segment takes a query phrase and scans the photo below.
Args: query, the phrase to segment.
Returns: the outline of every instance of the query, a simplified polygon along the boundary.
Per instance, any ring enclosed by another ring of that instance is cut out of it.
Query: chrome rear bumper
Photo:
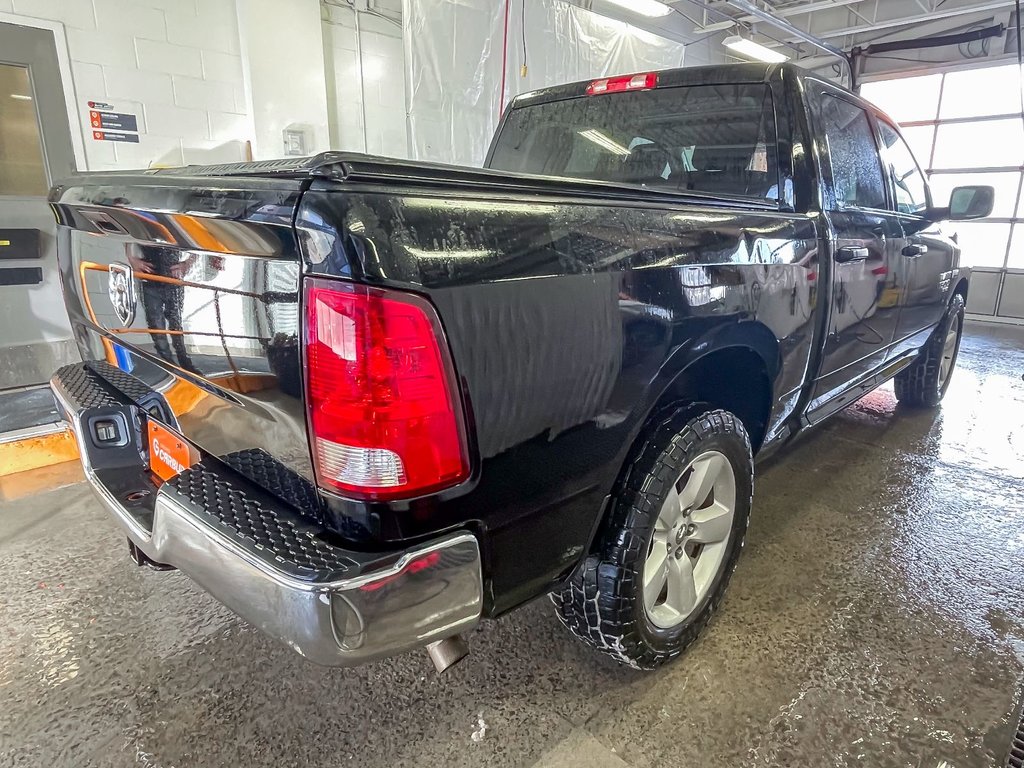
[[[97,495],[142,553],[155,562],[175,566],[243,618],[313,662],[331,666],[351,666],[421,646],[468,629],[479,621],[483,599],[479,545],[473,534],[459,533],[399,552],[369,553],[347,549],[332,533],[210,456],[158,487],[145,466],[145,450],[138,437],[151,403],[145,398],[161,396],[136,379],[104,363],[84,363],[60,369],[50,383],[76,438],[86,476]],[[129,438],[125,445],[98,445],[92,431],[97,420],[123,420]]]

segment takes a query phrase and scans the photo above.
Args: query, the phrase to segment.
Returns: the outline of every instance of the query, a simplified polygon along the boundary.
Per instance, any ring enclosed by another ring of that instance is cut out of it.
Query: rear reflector
[[[655,71],[650,73],[621,76],[596,80],[590,83],[586,89],[586,95],[596,95],[616,92],[654,89],[658,83],[658,75]]]
[[[434,307],[419,296],[323,279],[305,280],[305,304],[307,343],[307,402],[317,480],[321,486],[351,496],[371,500],[415,497],[458,484],[470,474],[464,420],[452,363]]]

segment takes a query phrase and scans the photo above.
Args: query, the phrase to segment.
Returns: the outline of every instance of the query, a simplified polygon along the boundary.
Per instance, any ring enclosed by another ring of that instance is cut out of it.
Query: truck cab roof
[[[737,63],[731,64],[657,70],[658,80],[658,87],[670,87],[686,85],[712,85],[720,83],[736,84],[741,83],[768,82],[785,77],[786,72],[801,78],[807,71],[793,64]],[[588,85],[595,81],[595,77],[585,80],[541,89],[519,95],[512,102],[510,108],[514,108],[585,96]]]

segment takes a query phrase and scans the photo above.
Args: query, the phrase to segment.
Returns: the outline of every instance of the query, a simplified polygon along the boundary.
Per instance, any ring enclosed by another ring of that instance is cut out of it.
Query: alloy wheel
[[[723,453],[708,450],[691,461],[674,484],[659,513],[643,570],[643,601],[648,617],[658,628],[671,628],[686,620],[700,605],[709,592],[724,562],[732,530],[736,505],[736,478],[732,465]]]

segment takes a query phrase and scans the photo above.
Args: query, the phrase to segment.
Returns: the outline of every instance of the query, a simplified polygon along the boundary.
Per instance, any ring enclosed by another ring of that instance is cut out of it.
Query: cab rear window
[[[694,191],[772,201],[780,199],[776,121],[770,89],[764,84],[685,86],[584,97],[517,108],[510,113],[496,141],[489,167],[513,172],[604,181],[672,191]]]

